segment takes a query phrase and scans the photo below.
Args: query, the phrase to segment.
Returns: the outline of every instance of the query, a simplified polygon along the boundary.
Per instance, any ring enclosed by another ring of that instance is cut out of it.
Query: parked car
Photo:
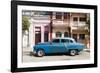
[[[46,54],[60,53],[67,53],[72,56],[75,56],[76,55],[85,48],[85,45],[80,43],[78,43],[72,38],[66,37],[68,38],[56,38],[49,42],[41,43],[36,44],[33,48],[33,51],[35,55],[41,57],[45,55]]]

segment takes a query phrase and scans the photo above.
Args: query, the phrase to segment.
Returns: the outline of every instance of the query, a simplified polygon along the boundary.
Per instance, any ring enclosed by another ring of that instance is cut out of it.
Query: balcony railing
[[[81,27],[86,25],[86,22],[74,22],[73,21],[72,26],[77,26]]]
[[[34,16],[33,19],[36,20],[50,20],[50,16],[46,16],[48,15],[44,16]]]
[[[32,17],[33,23],[38,24],[49,24],[51,22],[50,18],[51,17],[47,15],[43,16],[42,15],[40,16],[36,16]]]
[[[59,20],[53,20],[53,26],[69,26],[69,21],[65,21]]]

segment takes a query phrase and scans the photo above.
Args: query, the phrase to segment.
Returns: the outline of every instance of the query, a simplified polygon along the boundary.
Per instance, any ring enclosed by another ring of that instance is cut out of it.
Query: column
[[[34,36],[33,31],[33,23],[31,22],[29,30],[29,48],[33,49],[31,48],[33,48],[33,34]]]
[[[55,32],[52,32],[52,38],[56,38]]]
[[[62,33],[62,38],[64,38],[64,33]]]
[[[41,26],[41,42],[44,42],[44,26]]]

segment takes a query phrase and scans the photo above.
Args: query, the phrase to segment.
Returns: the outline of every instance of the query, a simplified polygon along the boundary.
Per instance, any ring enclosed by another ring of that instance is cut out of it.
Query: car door
[[[53,40],[50,46],[50,50],[52,53],[56,53],[60,52],[60,39],[53,39]]]
[[[62,53],[63,53],[67,51],[67,45],[69,44],[69,40],[67,39],[61,39],[60,49]]]

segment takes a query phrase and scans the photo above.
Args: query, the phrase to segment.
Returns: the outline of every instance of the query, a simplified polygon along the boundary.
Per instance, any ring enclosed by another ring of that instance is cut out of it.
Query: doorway
[[[41,27],[35,27],[35,44],[42,42],[41,41]]]

